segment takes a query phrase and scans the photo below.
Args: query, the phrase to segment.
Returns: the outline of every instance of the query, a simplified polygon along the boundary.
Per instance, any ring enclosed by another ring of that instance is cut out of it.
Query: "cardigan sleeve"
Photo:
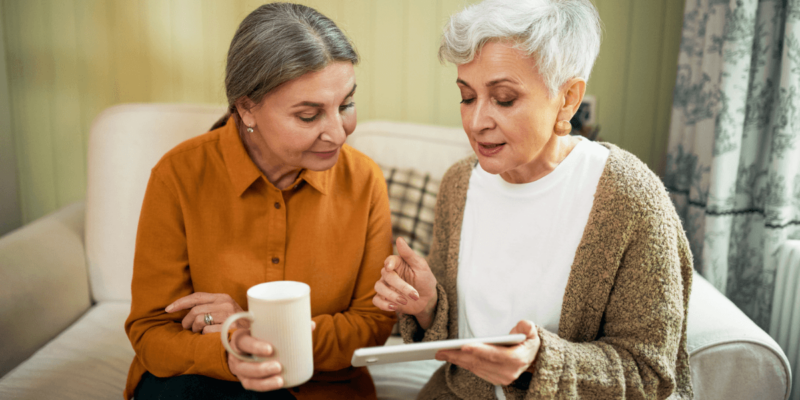
[[[401,313],[399,320],[399,328],[402,336],[405,343],[422,342],[444,340],[448,338],[448,326],[449,320],[448,316],[449,306],[446,293],[442,285],[437,283],[436,287],[438,299],[437,305],[431,326],[426,330],[422,328],[415,317]]]
[[[529,370],[533,373],[525,396],[514,396],[515,388],[507,388],[513,398],[565,398],[642,399],[666,398],[676,391],[677,384],[676,361],[684,341],[686,310],[691,274],[691,266],[686,254],[688,246],[680,224],[669,223],[662,218],[651,216],[642,219],[626,249],[617,272],[596,340],[582,343],[570,342],[553,333],[540,328],[541,346],[534,364]]]

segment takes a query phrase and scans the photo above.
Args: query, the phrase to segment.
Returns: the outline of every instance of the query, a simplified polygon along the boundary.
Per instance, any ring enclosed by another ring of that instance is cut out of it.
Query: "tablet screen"
[[[474,343],[481,343],[499,345],[514,345],[523,342],[527,337],[523,334],[515,334],[502,336],[483,338],[457,339],[398,345],[392,346],[379,346],[359,349],[355,351],[351,362],[354,367],[392,363],[413,361],[434,359],[436,354],[439,350],[458,349],[467,344]]]

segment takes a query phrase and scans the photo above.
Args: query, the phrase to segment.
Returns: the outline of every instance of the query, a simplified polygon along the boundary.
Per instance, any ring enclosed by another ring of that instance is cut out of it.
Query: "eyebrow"
[[[514,84],[518,84],[517,82],[507,78],[502,78],[495,80],[491,81],[486,84],[486,87],[491,87],[501,83],[506,82]],[[456,82],[468,87],[471,87],[468,83],[463,80],[459,78],[457,78]]]
[[[292,108],[303,106],[315,107],[316,108],[323,108],[325,104],[321,103],[317,103],[308,101],[303,101],[301,102],[296,104],[291,107]],[[356,89],[357,85],[355,83],[352,89],[347,95],[345,98],[351,97],[354,93]]]

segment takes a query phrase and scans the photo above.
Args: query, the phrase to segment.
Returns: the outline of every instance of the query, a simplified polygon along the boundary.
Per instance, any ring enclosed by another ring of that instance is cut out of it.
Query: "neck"
[[[500,176],[507,182],[517,184],[528,183],[533,182],[544,177],[554,170],[570,153],[580,139],[570,135],[560,136],[553,134],[550,139],[536,156],[531,161],[512,170],[501,173]]]
[[[277,158],[270,152],[268,147],[262,137],[255,133],[250,134],[243,130],[239,129],[240,136],[247,152],[250,157],[268,181],[281,190],[288,188],[294,182],[301,171],[301,168],[292,167],[276,162]]]

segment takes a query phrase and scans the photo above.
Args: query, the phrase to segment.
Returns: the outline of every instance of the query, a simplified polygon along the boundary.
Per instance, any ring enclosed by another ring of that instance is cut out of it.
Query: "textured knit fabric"
[[[136,354],[130,369],[125,395],[129,398],[145,370],[158,377],[196,374],[224,380],[237,380],[228,368],[226,352],[217,333],[204,335],[183,329],[180,322],[188,311],[167,314],[164,308],[179,298],[195,292],[228,293],[242,308],[247,309],[246,289],[267,281],[286,280],[305,282],[311,287],[311,311],[317,329],[313,332],[315,376],[292,394],[299,398],[351,399],[355,397],[375,398],[375,391],[366,368],[352,368],[350,362],[353,352],[360,347],[383,345],[395,320],[393,313],[382,312],[371,303],[384,259],[391,254],[391,224],[386,185],[379,166],[365,156],[345,144],[334,167],[325,171],[302,171],[295,183],[281,192],[266,179],[247,154],[232,118],[226,126],[186,141],[167,153],[152,170],[141,212],[135,252],[131,312],[125,327]]]
[[[542,343],[534,364],[511,385],[503,387],[507,399],[556,398],[621,399],[692,398],[692,390],[686,339],[686,324],[692,273],[691,256],[682,226],[660,180],[636,157],[614,145],[604,144],[611,151],[596,191],[593,206],[572,266],[564,296],[558,334],[538,328]],[[460,234],[470,175],[477,161],[474,156],[454,164],[444,177],[437,200],[433,243],[428,262],[437,279],[438,303],[433,322],[428,330],[422,330],[414,317],[401,315],[400,330],[406,342],[458,338],[457,279]],[[447,363],[435,373],[419,395],[421,399],[448,398],[485,399],[494,397],[492,384],[461,368]]]

